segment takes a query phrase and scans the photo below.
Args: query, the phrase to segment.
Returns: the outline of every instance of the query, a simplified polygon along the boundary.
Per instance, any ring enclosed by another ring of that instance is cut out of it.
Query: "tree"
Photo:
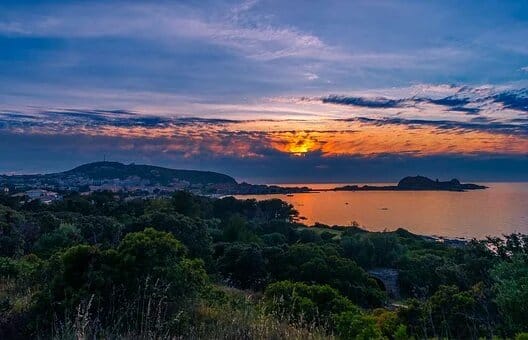
[[[232,216],[226,221],[222,224],[223,230],[223,240],[229,242],[248,242],[250,243],[255,242],[259,242],[259,239],[255,233],[250,227],[247,221],[240,215],[237,214]]]
[[[173,234],[175,238],[183,243],[188,248],[190,257],[200,257],[206,261],[210,261],[211,251],[211,237],[207,231],[208,225],[204,220],[197,218],[191,218],[175,212],[170,213],[158,212],[154,212],[142,216],[134,223],[126,227],[130,231],[139,231],[148,227]]]
[[[258,245],[254,244],[234,243],[226,246],[223,252],[217,261],[217,267],[219,271],[225,279],[227,283],[236,287],[245,289],[250,288],[260,288],[267,280],[265,268],[265,260],[263,256],[262,250]]]
[[[46,258],[51,256],[55,253],[59,251],[73,246],[82,243],[83,239],[79,229],[73,225],[69,224],[62,224],[60,227],[52,231],[41,236],[37,241],[34,247],[34,252],[38,255]]]
[[[274,233],[266,234],[261,236],[261,238],[265,245],[272,246],[277,246],[282,245],[287,243],[286,237],[282,234],[276,232]]]
[[[516,254],[508,261],[503,261],[495,266],[492,270],[492,276],[495,282],[494,287],[496,294],[496,302],[498,306],[500,314],[505,323],[507,332],[511,335],[518,332],[528,332],[528,323],[525,321],[528,314],[528,255],[524,254]]]
[[[24,239],[20,229],[20,226],[23,221],[23,216],[14,210],[10,208],[0,205],[0,256],[19,256],[23,254],[24,246]]]
[[[268,222],[274,220],[280,220],[288,222],[292,222],[298,215],[298,213],[291,204],[279,199],[271,199],[267,200],[257,201],[258,214],[258,218],[265,222]]]
[[[126,322],[136,323],[137,312],[145,313],[144,307],[155,301],[161,318],[160,322],[169,322],[176,313],[187,308],[188,304],[195,300],[208,280],[201,260],[186,258],[186,248],[170,234],[147,227],[144,231],[128,234],[119,245],[118,249],[102,250],[95,246],[85,245],[77,245],[54,255],[50,260],[46,274],[49,278],[41,292],[37,294],[33,312],[40,316],[42,322],[51,322],[52,317],[63,317],[75,312],[81,305],[93,306],[100,317],[99,321],[105,325],[120,320],[118,325],[111,324],[116,327],[132,327]]]
[[[74,223],[79,230],[83,238],[87,243],[95,245],[100,245],[105,248],[117,246],[122,238],[123,230],[123,225],[114,219],[104,216],[83,216],[76,219]]]
[[[474,298],[470,292],[462,292],[455,286],[441,286],[436,293],[430,298],[429,302],[434,323],[439,336],[449,338],[455,337],[470,338],[475,338],[479,336],[472,331],[477,329],[475,314],[476,302]]]
[[[50,327],[55,317],[61,318],[74,311],[84,301],[92,299],[95,304],[101,307],[104,312],[108,311],[109,305],[116,299],[111,295],[117,291],[116,280],[118,276],[118,259],[115,251],[101,252],[96,246],[82,245],[77,245],[51,256],[45,270],[44,277],[49,278],[43,283],[43,287],[34,297],[34,302],[32,306],[32,313],[36,316],[30,327]]]
[[[382,267],[393,267],[402,255],[404,249],[395,235],[386,231],[381,233],[356,233],[342,238],[341,243],[343,250],[345,256],[354,260],[363,268]]]
[[[306,229],[302,229],[299,233],[299,241],[303,243],[317,243],[322,241],[321,237],[316,231],[305,228]]]
[[[131,290],[148,278],[153,281],[159,280],[170,285],[172,299],[180,298],[190,292],[194,292],[206,282],[206,275],[203,269],[203,264],[196,260],[192,261],[186,259],[187,250],[173,235],[150,228],[148,228],[141,232],[127,234],[119,246],[117,252],[119,259],[123,282]]]
[[[200,201],[199,196],[196,196],[184,191],[178,191],[173,194],[171,201],[171,207],[177,212],[183,215],[191,217],[199,217],[203,216],[206,212],[203,208],[204,208]]]
[[[308,283],[328,284],[332,287],[337,289],[355,303],[362,306],[380,306],[386,297],[374,280],[369,279],[367,273],[360,268],[354,261],[339,256],[339,252],[334,245],[329,244],[322,246],[307,243],[305,244],[297,244],[290,246],[283,257],[277,264],[278,267],[276,271],[278,275],[277,279],[282,280],[289,280],[300,281]]]

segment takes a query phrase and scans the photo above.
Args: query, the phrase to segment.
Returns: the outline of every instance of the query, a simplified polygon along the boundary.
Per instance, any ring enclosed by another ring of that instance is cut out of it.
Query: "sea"
[[[361,227],[370,231],[394,230],[398,228],[404,228],[416,234],[450,238],[469,239],[473,238],[482,239],[488,236],[501,236],[505,234],[518,233],[528,234],[528,181],[517,183],[478,183],[488,186],[488,189],[462,192],[434,191],[324,191],[286,195],[243,195],[235,197],[242,199],[253,198],[259,200],[278,198],[292,204],[299,213],[304,224],[312,225],[316,222],[331,225],[349,226],[357,223]],[[302,184],[279,184],[283,186],[307,186],[314,189],[327,189],[345,185],[346,183],[306,183]],[[371,185],[395,185],[392,183],[367,183]]]

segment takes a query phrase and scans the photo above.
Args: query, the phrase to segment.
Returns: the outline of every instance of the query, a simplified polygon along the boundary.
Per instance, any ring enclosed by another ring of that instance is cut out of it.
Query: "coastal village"
[[[216,184],[192,184],[183,180],[175,180],[167,185],[163,185],[135,176],[131,176],[124,179],[115,178],[109,179],[97,180],[80,176],[75,176],[71,175],[67,177],[54,180],[31,179],[23,176],[17,178],[3,177],[0,181],[4,193],[11,193],[12,196],[17,197],[26,196],[28,201],[37,200],[47,204],[57,200],[63,199],[61,193],[72,192],[79,192],[83,195],[88,195],[91,193],[101,191],[107,191],[115,193],[126,193],[132,197],[157,197],[168,195],[173,192],[182,190],[197,194],[210,194],[218,190],[224,191],[228,189],[226,185]]]
[[[307,192],[311,190],[307,187],[291,188],[269,185],[257,185],[246,183],[239,183],[228,177],[231,181],[215,181],[206,179],[199,182],[193,182],[175,177],[168,180],[160,180],[155,177],[157,170],[151,170],[152,174],[151,178],[144,178],[148,176],[133,175],[121,178],[116,175],[100,176],[96,178],[72,171],[48,175],[9,175],[0,176],[0,187],[3,192],[14,197],[26,197],[27,202],[37,200],[47,205],[62,198],[65,193],[78,192],[82,195],[88,195],[95,192],[107,191],[112,192],[127,200],[138,198],[145,198],[166,197],[177,191],[185,191],[193,194],[211,197],[220,197],[228,195],[261,194],[287,194],[295,192]]]

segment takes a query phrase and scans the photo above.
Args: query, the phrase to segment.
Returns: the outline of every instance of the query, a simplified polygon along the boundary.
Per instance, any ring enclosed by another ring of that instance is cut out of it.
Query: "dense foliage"
[[[71,194],[60,201],[47,205],[0,195],[0,338],[52,337],[59,338],[129,337],[158,338],[292,338],[397,339],[442,337],[451,338],[514,337],[528,331],[528,237],[516,234],[503,237],[452,245],[412,234],[402,229],[392,232],[370,233],[355,227],[330,227],[319,225],[309,228],[295,222],[297,214],[293,207],[280,200],[263,201],[207,198],[179,192],[169,198],[127,200],[114,193],[103,192],[89,195]],[[390,269],[398,273],[398,296],[391,296],[381,280],[368,273],[373,269]]]

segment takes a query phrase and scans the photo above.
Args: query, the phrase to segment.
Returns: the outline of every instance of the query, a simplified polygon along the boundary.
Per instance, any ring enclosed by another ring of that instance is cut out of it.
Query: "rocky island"
[[[435,180],[422,176],[409,176],[400,180],[396,186],[379,186],[365,185],[361,186],[355,185],[348,185],[334,188],[333,191],[417,191],[421,190],[426,191],[454,191],[461,192],[469,190],[478,190],[485,189],[488,187],[470,183],[462,183],[457,179],[453,179],[449,181],[443,181]]]

